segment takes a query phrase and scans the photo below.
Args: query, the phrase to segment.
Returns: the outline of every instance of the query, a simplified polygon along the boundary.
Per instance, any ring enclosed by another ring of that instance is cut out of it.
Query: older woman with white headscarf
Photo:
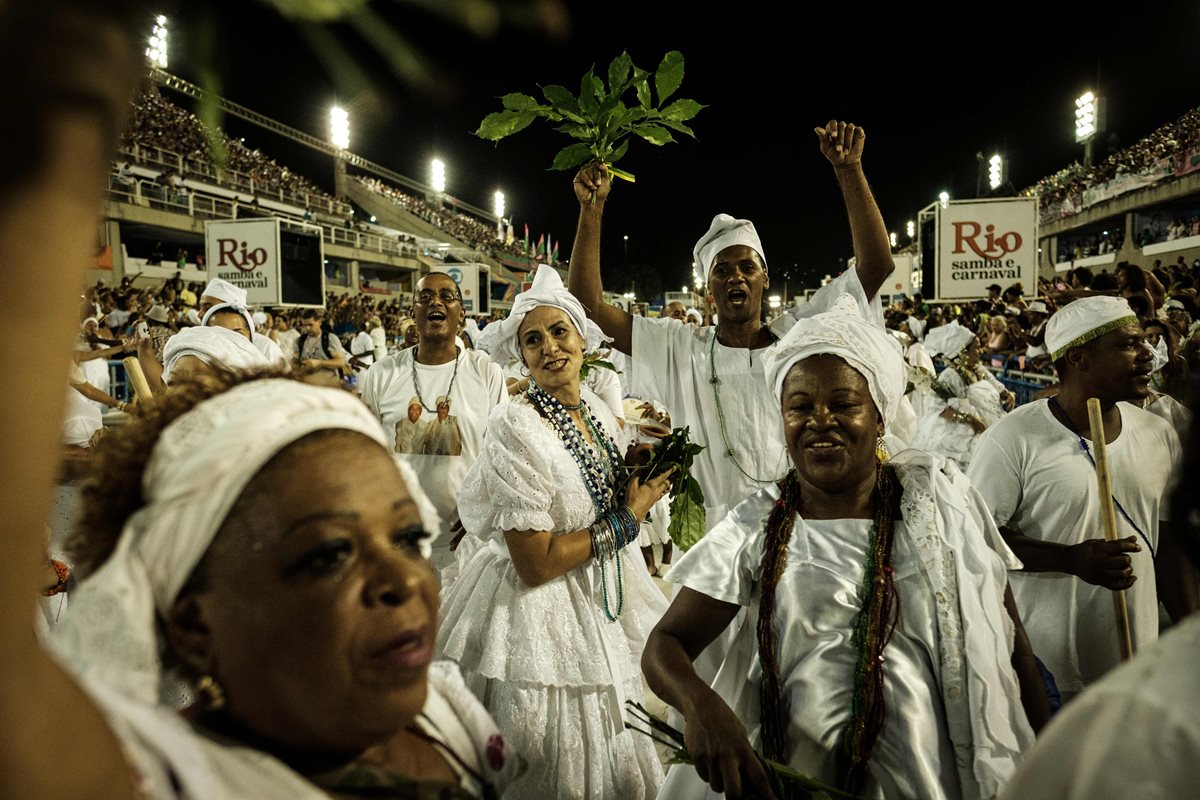
[[[978,436],[1000,419],[1012,408],[1015,398],[981,362],[978,339],[975,333],[955,321],[929,331],[924,346],[931,356],[940,357],[946,365],[927,391],[923,404],[923,412],[915,434],[910,441],[912,447],[952,459],[964,471],[968,468]]]
[[[824,782],[864,797],[993,798],[1034,738],[1018,696],[1045,704],[1035,664],[1006,604],[1006,568],[1016,567],[978,495],[953,465],[915,450],[888,459],[878,446],[905,391],[905,370],[895,338],[861,317],[852,298],[842,297],[828,311],[798,322],[767,358],[768,387],[781,404],[783,432],[794,469],[777,485],[766,487],[742,503],[677,562],[667,578],[683,587],[647,644],[643,665],[653,691],[685,715],[687,745],[696,765],[674,767],[660,798],[774,797],[752,749]],[[734,618],[741,606],[751,610],[711,689],[697,678],[691,662]]]
[[[458,554],[458,578],[443,592],[443,621],[438,643],[444,656],[458,663],[467,681],[529,764],[528,773],[510,787],[508,798],[626,798],[633,800],[655,797],[663,775],[653,743],[624,729],[624,701],[643,698],[638,659],[647,634],[665,608],[665,600],[628,545],[637,540],[642,519],[669,487],[669,474],[622,487],[622,454],[614,443],[619,433],[613,416],[595,394],[579,384],[583,354],[598,347],[601,334],[552,268],[541,266],[530,290],[516,297],[511,314],[488,339],[489,354],[502,364],[517,358],[531,377],[528,390],[492,410],[483,449],[459,490],[458,511],[468,535]]]
[[[495,726],[451,664],[432,661],[438,620],[437,581],[428,559],[429,531],[437,529],[436,515],[410,471],[392,458],[379,423],[357,399],[343,391],[268,376],[243,383],[226,373],[175,386],[104,444],[96,477],[87,489],[79,535],[68,545],[82,582],[72,596],[71,612],[55,630],[52,643],[95,707],[80,711],[69,724],[94,728],[95,750],[70,754],[91,763],[119,752],[98,742],[105,737],[119,742],[127,779],[110,784],[105,798],[228,798],[232,800],[318,800],[363,795],[401,799],[493,797],[519,768]],[[181,679],[195,701],[181,716],[171,701]]]

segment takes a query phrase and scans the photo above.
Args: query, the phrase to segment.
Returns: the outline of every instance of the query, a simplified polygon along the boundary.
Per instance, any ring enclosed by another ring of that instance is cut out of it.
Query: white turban
[[[235,306],[245,307],[247,303],[247,291],[229,282],[219,278],[214,278],[207,284],[202,292],[201,297],[207,296]]]
[[[378,419],[354,396],[340,389],[313,386],[290,380],[266,379],[243,384],[202,402],[166,427],[154,446],[142,478],[144,505],[127,519],[112,556],[72,594],[71,612],[54,630],[55,646],[82,675],[144,702],[156,705],[160,698],[162,676],[155,616],[167,617],[180,592],[208,549],[246,485],[277,453],[308,434],[323,430],[346,430],[360,433],[386,449],[388,445]],[[425,530],[438,531],[437,517],[410,468],[397,462],[408,491],[417,503]]]
[[[706,272],[711,268],[713,260],[725,248],[738,245],[745,245],[756,251],[762,260],[764,271],[768,267],[760,239],[752,222],[748,220],[736,219],[729,215],[721,213],[714,217],[709,229],[694,246],[693,256],[698,268]]]
[[[776,402],[780,400],[783,382],[790,369],[799,361],[819,354],[833,354],[843,359],[866,379],[870,394],[887,428],[894,419],[907,384],[907,375],[900,344],[883,328],[863,318],[859,305],[851,295],[842,293],[827,311],[799,320],[778,343],[766,352],[765,365],[768,382]]]
[[[1180,300],[1172,298],[1173,299],[1168,299],[1164,305],[1164,308],[1168,310],[1186,310],[1185,305]]]
[[[593,352],[611,340],[587,316],[584,308],[577,298],[565,288],[557,271],[548,265],[540,265],[530,289],[515,296],[509,317],[499,323],[493,323],[499,330],[494,341],[490,340],[488,354],[503,366],[519,360],[520,350],[518,333],[525,316],[536,307],[547,306],[557,308],[564,311],[585,342],[585,352]],[[489,325],[485,331],[485,337],[493,326]]]
[[[256,327],[254,322],[252,316],[246,308],[232,303],[221,303],[211,307],[203,316],[201,323],[202,326],[208,326],[210,319],[217,313],[225,311],[230,311],[238,313],[246,320],[249,332],[253,333]]]
[[[1104,296],[1094,296],[1080,299],[1070,303],[1052,315],[1047,323],[1044,341],[1053,361],[1057,361],[1069,350],[1083,345],[1112,331],[1130,324],[1137,325],[1138,319],[1124,298]]]
[[[231,330],[218,326],[208,327],[201,326],[185,328],[168,339],[163,350],[164,369],[162,378],[165,383],[169,383],[171,373],[179,359],[185,356],[194,356],[210,366],[232,370],[242,370],[269,366],[268,361],[246,337]]]
[[[698,309],[688,307],[685,314],[685,319],[694,319],[698,325],[703,323],[703,317],[701,313]]]
[[[929,355],[934,356],[941,354],[948,358],[954,358],[977,336],[971,330],[960,325],[956,319],[948,324],[940,326],[929,331],[924,340],[924,345]]]

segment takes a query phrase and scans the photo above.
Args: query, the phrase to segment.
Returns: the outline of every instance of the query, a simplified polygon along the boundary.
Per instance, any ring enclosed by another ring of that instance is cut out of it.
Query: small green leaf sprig
[[[609,64],[607,81],[596,75],[594,66],[583,75],[578,96],[561,85],[541,86],[544,103],[527,94],[511,93],[501,98],[504,110],[487,115],[475,135],[495,142],[523,130],[539,117],[558,124],[555,129],[578,141],[563,148],[556,155],[550,168],[554,170],[571,170],[590,163],[601,162],[609,165],[612,175],[631,182],[635,181],[633,174],[611,167],[628,152],[629,141],[635,136],[658,146],[676,141],[671,131],[695,138],[695,133],[686,123],[705,107],[694,100],[678,99],[664,106],[680,87],[684,76],[684,58],[678,50],[666,53],[654,75],[634,65],[628,53],[624,52]],[[633,95],[628,106],[624,99],[631,91]],[[652,76],[657,104],[651,90]]]
[[[650,479],[672,467],[676,468],[668,494],[671,499],[668,532],[673,543],[685,552],[704,536],[706,529],[706,516],[703,490],[692,474],[693,459],[706,448],[691,441],[689,427],[675,429],[654,448],[652,455],[646,464],[630,468],[630,476],[644,473],[643,482]]]

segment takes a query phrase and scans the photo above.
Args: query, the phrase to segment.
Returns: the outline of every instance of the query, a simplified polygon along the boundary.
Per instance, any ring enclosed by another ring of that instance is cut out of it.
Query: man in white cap
[[[213,278],[205,287],[199,300],[199,312],[202,316],[212,307],[219,304],[229,304],[243,309],[247,308],[247,291],[221,278]],[[257,332],[252,322],[251,331],[251,339],[253,344],[271,365],[285,368],[290,367],[290,362],[277,343],[269,337]]]
[[[432,561],[439,570],[453,562],[450,546],[452,537],[461,530],[457,508],[457,493],[463,479],[481,450],[489,415],[495,406],[509,398],[502,370],[485,353],[459,346],[457,335],[465,320],[461,292],[453,278],[444,273],[429,273],[418,282],[414,299],[414,315],[420,335],[418,344],[378,360],[359,380],[362,399],[379,419],[395,445],[395,452],[415,470],[422,486],[438,509],[443,528],[434,539]],[[446,426],[451,419],[459,436],[453,447],[446,446],[430,451],[426,445],[429,433]]]
[[[690,426],[692,439],[707,447],[695,460],[693,469],[705,495],[706,525],[710,529],[738,502],[787,473],[787,451],[777,426],[778,402],[763,387],[763,356],[800,316],[809,316],[825,309],[843,291],[860,302],[865,317],[882,327],[882,311],[875,294],[893,268],[887,231],[861,168],[864,129],[832,120],[825,129],[816,129],[822,154],[832,163],[849,215],[857,263],[806,303],[780,316],[769,329],[762,321],[762,295],[770,283],[764,250],[752,222],[719,213],[694,249],[694,261],[707,271],[707,289],[716,305],[719,323],[714,327],[694,327],[675,320],[635,318],[619,308],[602,302],[599,249],[601,218],[611,185],[606,167],[588,166],[574,179],[580,213],[569,278],[571,289],[620,352],[629,354],[628,391],[636,396],[651,398],[665,405],[676,427]]]
[[[1176,621],[1196,607],[1196,584],[1165,521],[1169,483],[1182,451],[1177,436],[1166,421],[1130,404],[1148,394],[1152,357],[1137,319],[1124,298],[1098,296],[1075,300],[1050,318],[1044,340],[1061,379],[1058,396],[1024,405],[995,424],[980,437],[968,473],[1025,570],[1011,576],[1014,594],[1035,652],[1051,672],[1067,700],[1119,663],[1117,629],[1109,590],[1126,590],[1135,649],[1157,639],[1160,599]],[[1088,398],[1100,399],[1120,540],[1104,541],[1087,406]]]

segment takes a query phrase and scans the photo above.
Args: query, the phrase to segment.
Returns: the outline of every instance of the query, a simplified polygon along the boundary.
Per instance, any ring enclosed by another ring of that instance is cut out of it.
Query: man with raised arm
[[[778,420],[778,401],[764,388],[763,355],[796,320],[826,310],[843,291],[856,297],[867,319],[882,323],[882,310],[875,295],[893,267],[887,231],[860,164],[866,131],[851,124],[831,120],[825,128],[815,128],[821,152],[831,162],[848,213],[857,265],[817,292],[808,303],[785,313],[768,328],[762,321],[762,294],[771,285],[764,250],[752,223],[719,213],[694,249],[694,260],[707,270],[707,287],[719,313],[717,326],[699,328],[671,319],[636,318],[617,307],[603,302],[600,268],[601,217],[612,185],[605,165],[593,165],[580,171],[573,182],[581,211],[570,265],[569,288],[620,351],[631,356],[628,393],[658,400],[669,409],[675,427],[689,426],[694,441],[707,447],[695,460],[693,470],[705,494],[706,527],[710,529],[737,503],[787,473],[788,457]]]

